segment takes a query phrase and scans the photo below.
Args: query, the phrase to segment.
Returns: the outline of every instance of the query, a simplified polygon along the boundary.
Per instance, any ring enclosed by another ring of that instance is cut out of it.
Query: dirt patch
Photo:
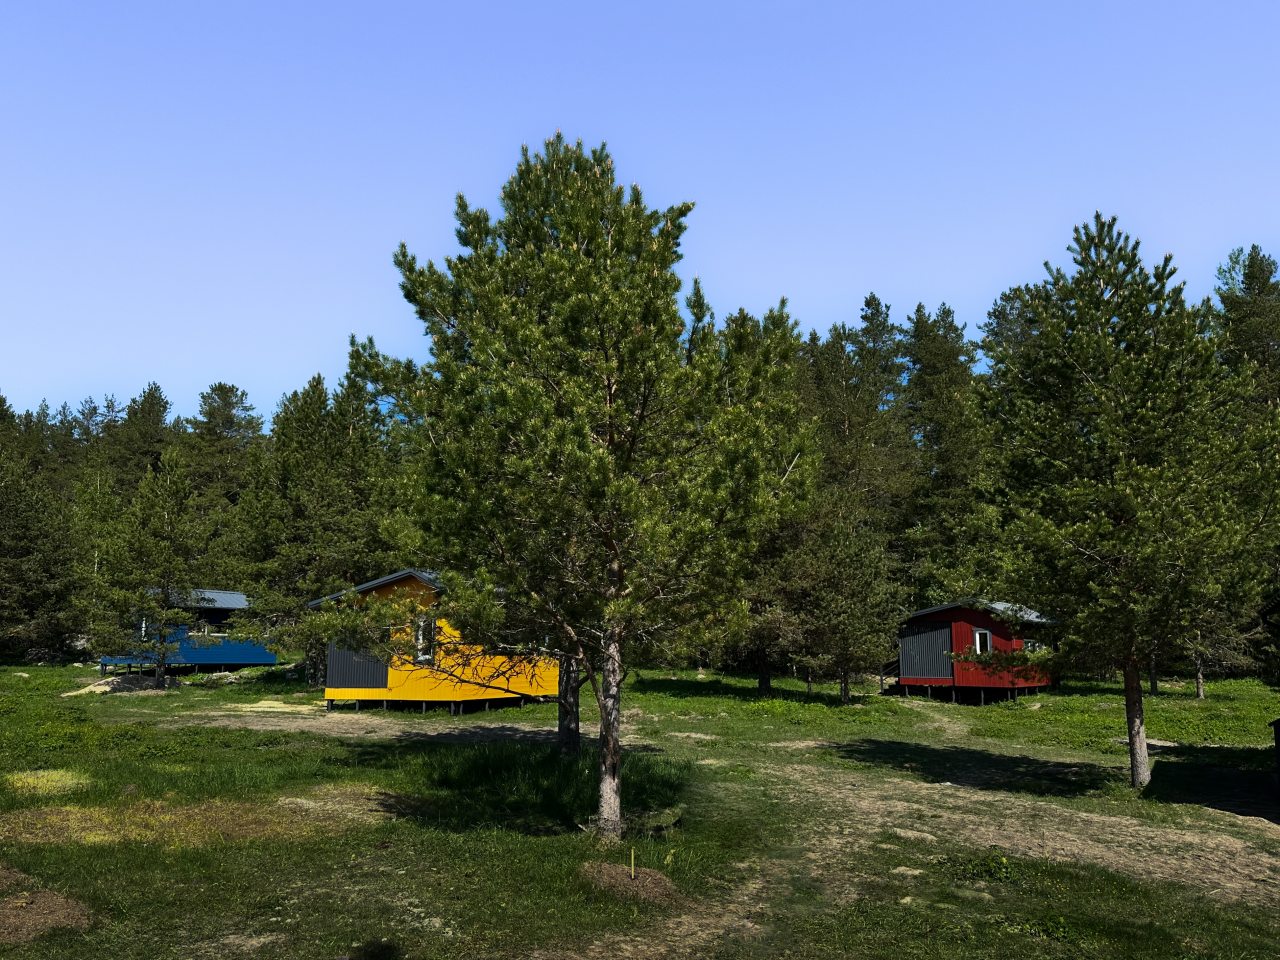
[[[303,795],[279,798],[276,805],[292,812],[300,813],[323,822],[355,821],[361,823],[372,823],[390,818],[389,807],[385,794],[373,791],[367,786],[355,784],[351,785],[334,785],[313,790]]]
[[[659,871],[642,867],[635,868],[633,876],[630,868],[624,865],[602,862],[589,862],[582,865],[581,874],[593,887],[624,899],[654,904],[668,904],[677,898],[675,887],[667,876]]]
[[[325,785],[298,795],[258,804],[214,801],[179,806],[158,800],[145,800],[124,806],[53,806],[22,809],[0,815],[0,841],[34,844],[76,843],[94,846],[123,843],[149,843],[182,849],[262,838],[294,837],[312,833],[336,831],[355,823],[367,823],[391,817],[372,789],[358,785]]]
[[[311,714],[319,714],[323,712],[319,707],[311,704],[289,703],[277,700],[268,699],[249,704],[237,705],[234,709],[247,712],[285,713],[306,715]]]
[[[232,934],[213,942],[204,945],[203,955],[222,958],[228,954],[255,955],[267,947],[279,943],[286,938],[281,934],[250,935],[246,934]]]
[[[87,776],[70,770],[52,769],[54,770],[37,770],[9,773],[2,778],[5,785],[12,791],[21,795],[34,796],[51,796],[74,792],[87,786],[92,782]]]
[[[753,938],[762,931],[755,919],[772,896],[780,890],[788,875],[788,867],[776,861],[768,861],[762,865],[748,864],[739,865],[754,873],[748,879],[720,896],[699,904],[697,909],[682,911],[657,921],[640,934],[621,934],[601,939],[572,951],[542,951],[530,955],[537,960],[639,960],[643,958],[703,958],[728,940]],[[628,868],[617,867],[626,873],[625,883],[630,883]]]
[[[257,731],[310,733],[347,739],[421,739],[449,743],[477,743],[514,740],[554,743],[557,734],[553,727],[506,721],[502,714],[510,715],[513,710],[487,715],[484,721],[467,722],[463,721],[423,722],[421,718],[408,719],[405,714],[392,711],[372,710],[361,711],[345,710],[326,711],[321,707],[303,704],[281,704],[286,708],[250,709],[236,708],[198,709],[169,718],[167,723],[253,730]],[[582,723],[583,738],[595,736],[595,725]],[[633,737],[627,741],[632,746],[642,742]]]
[[[832,817],[859,824],[859,830],[828,837],[829,856],[841,856],[839,848],[870,842],[876,832],[887,831],[904,838],[910,835],[910,826],[926,821],[932,834],[979,847],[992,847],[1011,854],[1066,863],[1089,863],[1146,881],[1164,881],[1204,888],[1214,898],[1241,901],[1274,908],[1280,905],[1280,855],[1240,837],[1210,829],[1185,829],[1164,825],[1151,825],[1131,817],[1086,812],[1012,793],[900,779],[854,782],[807,765],[778,770],[795,788],[830,807]],[[1280,825],[1240,818],[1240,822],[1272,842],[1280,838]],[[1000,809],[1003,815],[997,819],[973,816],[975,809]]]
[[[701,741],[714,741],[720,739],[717,735],[698,732],[678,731],[668,733],[669,736],[682,739]]]
[[[87,908],[77,901],[52,891],[41,889],[29,876],[0,864],[0,945],[14,945],[32,941],[55,929],[68,928],[82,930],[90,925],[90,914]]]
[[[145,677],[139,674],[112,675],[99,681],[89,683],[78,689],[62,693],[61,697],[69,697],[93,694],[125,693],[137,695],[160,695],[166,692],[165,688],[156,689],[154,678]],[[171,677],[167,682],[168,687],[176,686],[178,681]]]

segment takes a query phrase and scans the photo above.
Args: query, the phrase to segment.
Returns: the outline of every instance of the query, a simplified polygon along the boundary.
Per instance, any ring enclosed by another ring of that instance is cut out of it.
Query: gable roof
[[[359,595],[380,587],[395,583],[402,580],[412,578],[438,592],[443,592],[445,586],[436,572],[419,569],[407,568],[309,602],[306,606],[313,609],[328,601],[332,601],[351,594]]]
[[[912,619],[959,608],[974,609],[990,613],[1003,620],[1014,622],[1046,625],[1052,622],[1036,611],[1026,607],[1001,601],[987,601],[975,598],[969,598],[958,601],[919,610],[910,614],[907,619]]]

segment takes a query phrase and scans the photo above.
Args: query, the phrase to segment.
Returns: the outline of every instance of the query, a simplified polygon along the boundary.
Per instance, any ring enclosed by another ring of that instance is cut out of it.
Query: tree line
[[[319,376],[281,400],[267,429],[242,389],[217,382],[202,394],[196,416],[178,417],[156,383],[122,407],[113,398],[18,413],[0,399],[0,650],[8,660],[61,660],[136,644],[140,619],[161,624],[192,616],[176,600],[197,586],[245,590],[255,599],[251,628],[305,653],[316,678],[327,636],[304,603],[403,566],[431,567],[446,579],[444,610],[469,639],[515,654],[560,659],[562,727],[576,742],[577,690],[589,688],[601,719],[601,829],[620,830],[621,685],[637,662],[704,662],[754,674],[765,694],[778,674],[837,681],[846,701],[854,677],[881,667],[909,610],[971,596],[1018,603],[1051,618],[1055,668],[1123,674],[1135,785],[1147,779],[1141,680],[1147,670],[1275,672],[1280,661],[1269,613],[1277,599],[1280,301],[1276,261],[1255,246],[1228,254],[1212,301],[1188,302],[1168,257],[1150,267],[1114,220],[1097,215],[1075,229],[1066,263],[998,296],[973,341],[947,304],[900,312],[869,294],[856,321],[802,337],[784,299],[759,316],[740,309],[717,315],[696,279],[686,292],[676,271],[690,204],[651,209],[639,188],[619,186],[610,154],[556,137],[522,155],[494,214],[457,199],[459,254],[424,263],[402,246],[395,256],[403,293],[431,339],[424,363],[384,355],[371,340],[351,343],[348,372],[332,390]]]

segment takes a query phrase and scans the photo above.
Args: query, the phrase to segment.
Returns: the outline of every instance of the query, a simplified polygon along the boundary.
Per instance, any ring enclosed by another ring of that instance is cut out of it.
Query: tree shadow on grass
[[[842,706],[838,694],[825,691],[816,691],[812,693],[775,686],[770,695],[762,695],[753,685],[737,684],[718,678],[699,680],[686,678],[654,677],[636,677],[631,684],[631,689],[638,693],[659,694],[676,698],[718,697],[753,702],[773,700],[778,701],[788,701],[833,707]],[[851,697],[851,703],[866,703],[872,698],[864,694],[856,694]]]
[[[406,956],[403,948],[397,943],[385,939],[377,941],[369,941],[355,945],[349,953],[338,959],[340,960],[403,960]]]
[[[1054,691],[1059,696],[1095,696],[1099,695],[1120,697],[1124,694],[1121,681],[1118,676],[1112,679],[1104,679],[1081,677],[1071,677],[1063,679]],[[1144,695],[1147,699],[1196,701],[1194,681],[1163,678],[1157,694],[1153,695],[1144,690]],[[1219,687],[1210,691],[1208,702],[1235,702],[1249,697],[1248,693],[1239,693],[1227,687]],[[1268,688],[1280,691],[1280,685],[1267,683]]]
[[[1152,770],[1152,780],[1143,793],[1144,797],[1163,802],[1200,805],[1244,816],[1259,817],[1280,824],[1280,787],[1277,783],[1274,749],[1270,747],[1179,746],[1161,748]]]
[[[1087,795],[1111,784],[1123,782],[1123,774],[1115,769],[1087,763],[1073,763],[1002,754],[961,746],[944,746],[871,739],[835,745],[834,749],[842,758],[879,767],[887,767],[907,772],[933,783],[950,783],[971,788],[1068,797]]]
[[[361,766],[395,770],[399,788],[379,794],[379,804],[386,812],[438,829],[460,832],[492,827],[530,835],[552,835],[575,831],[590,821],[598,802],[597,751],[585,747],[577,757],[564,757],[554,745],[524,742],[458,744],[408,736],[395,741],[364,744],[357,750],[356,761]],[[688,782],[692,769],[687,762],[669,758],[657,751],[626,751],[623,756],[624,814],[628,818],[676,805]]]

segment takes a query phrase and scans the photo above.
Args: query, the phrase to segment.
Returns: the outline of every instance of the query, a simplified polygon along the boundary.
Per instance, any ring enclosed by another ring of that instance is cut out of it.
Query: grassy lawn
[[[644,669],[631,677],[624,703],[628,742],[623,785],[632,816],[664,823],[684,811],[674,829],[640,831],[619,847],[603,847],[584,829],[594,805],[592,757],[561,760],[549,740],[555,709],[547,705],[451,717],[444,712],[322,711],[318,697],[280,671],[261,671],[237,684],[182,687],[159,693],[61,697],[94,675],[76,668],[0,668],[0,902],[0,955],[17,958],[358,957],[387,958],[571,956],[860,957],[1008,956],[1273,957],[1280,938],[1280,816],[1267,721],[1280,715],[1280,694],[1254,681],[1211,682],[1206,702],[1171,684],[1149,704],[1150,735],[1160,741],[1152,786],[1139,798],[1124,783],[1123,711],[1115,685],[1093,684],[983,708],[879,696],[869,687],[843,708],[830,688],[783,683],[776,699],[760,700],[748,680]],[[23,943],[14,931],[55,900],[81,909],[80,921]],[[625,882],[633,848],[646,883]]]

